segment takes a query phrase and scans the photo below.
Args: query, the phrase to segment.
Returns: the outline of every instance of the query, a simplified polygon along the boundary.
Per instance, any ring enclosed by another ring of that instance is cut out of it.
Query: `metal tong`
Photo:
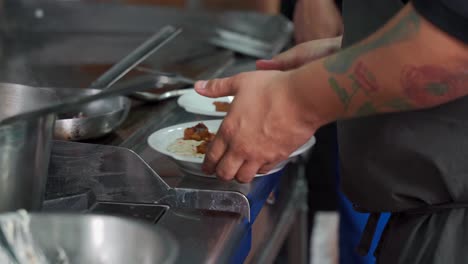
[[[90,85],[90,88],[107,89],[109,88],[129,72],[143,61],[145,60],[155,52],[174,38],[182,32],[181,28],[177,29],[172,26],[166,26],[157,33],[147,40],[134,50],[125,57],[118,62],[96,80]]]
[[[165,88],[169,86],[170,89],[160,93],[156,91],[154,92],[137,92],[131,95],[133,98],[148,102],[154,102],[182,95],[188,92],[192,91],[192,89],[196,80],[177,73],[165,72],[141,66],[136,66],[135,70],[154,76],[159,76],[161,82],[154,88]],[[211,54],[208,60],[204,60],[205,66],[207,66],[203,72],[199,74],[196,78],[205,79],[210,79],[218,77],[235,62],[234,54],[230,51],[224,51]]]

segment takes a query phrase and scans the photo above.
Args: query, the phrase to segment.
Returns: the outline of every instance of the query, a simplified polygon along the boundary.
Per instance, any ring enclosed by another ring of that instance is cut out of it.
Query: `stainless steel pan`
[[[122,124],[125,120],[131,107],[131,103],[129,99],[123,96],[108,98],[87,104],[69,113],[59,114],[58,119],[55,124],[54,135],[55,139],[75,141],[97,138],[112,132]],[[66,98],[72,96],[90,96],[101,92],[101,89],[57,89],[56,91],[59,98]]]
[[[117,129],[125,120],[131,107],[131,103],[129,99],[121,96],[96,101],[73,110],[72,112],[60,114],[56,123],[54,135],[54,139],[77,141],[101,137]],[[71,97],[75,97],[86,96],[96,94],[103,90],[108,89],[123,76],[169,41],[177,36],[182,31],[171,26],[167,26],[158,32],[117,63],[90,85],[93,88],[100,88],[98,89],[57,89],[57,94],[61,100]]]
[[[0,127],[12,124],[26,120],[38,118],[44,115],[54,113],[66,113],[78,108],[83,105],[96,101],[117,96],[130,94],[147,90],[172,82],[171,78],[159,76],[147,76],[144,78],[137,78],[114,85],[111,89],[101,90],[101,92],[91,95],[85,96],[71,97],[61,100],[57,103],[42,107],[38,109],[29,109],[14,115],[8,115],[3,118],[0,118]],[[48,88],[43,88],[49,91],[54,91],[54,89]]]

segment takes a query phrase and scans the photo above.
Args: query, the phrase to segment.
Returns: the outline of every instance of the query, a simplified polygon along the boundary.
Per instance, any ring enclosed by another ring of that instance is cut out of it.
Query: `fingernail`
[[[201,80],[197,82],[196,81],[195,88],[198,89],[204,89],[206,86],[208,82],[208,81]]]
[[[256,65],[257,69],[261,69],[266,70],[274,69],[280,67],[279,63],[277,61],[273,60],[258,60],[256,63]]]

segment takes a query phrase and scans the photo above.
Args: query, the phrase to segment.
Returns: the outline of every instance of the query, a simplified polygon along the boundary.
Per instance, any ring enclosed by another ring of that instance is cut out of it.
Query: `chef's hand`
[[[294,69],[299,67],[311,61],[319,59],[327,56],[339,51],[341,44],[341,36],[338,37],[321,39],[307,42],[298,45],[274,57],[270,60],[260,60],[256,62],[257,69],[262,70],[278,70],[285,71]]]
[[[292,89],[288,89],[289,77],[289,72],[273,71],[254,71],[256,72],[243,73],[230,78],[200,81],[195,84],[195,89],[199,94],[210,97],[215,97],[235,95],[229,111],[209,148],[204,160],[203,169],[208,174],[216,173],[218,177],[224,180],[230,180],[235,179],[240,182],[246,183],[251,181],[257,173],[266,173],[275,167],[279,162],[287,159],[289,155],[297,149],[311,137],[316,129],[312,121],[313,117],[305,115],[296,102],[292,93]]]

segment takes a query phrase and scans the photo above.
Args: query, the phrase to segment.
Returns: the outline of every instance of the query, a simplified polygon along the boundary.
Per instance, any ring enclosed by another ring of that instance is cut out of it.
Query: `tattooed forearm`
[[[398,23],[380,36],[373,40],[342,51],[341,52],[329,57],[324,62],[325,68],[330,72],[340,74],[346,73],[357,59],[364,54],[375,49],[408,39],[415,33],[419,31],[420,25],[420,17],[414,10],[410,10]]]
[[[366,93],[368,94],[379,91],[379,87],[377,83],[376,78],[372,72],[365,66],[363,62],[358,62],[354,69],[353,74],[350,75],[349,78],[352,79],[354,85],[361,89]]]
[[[376,79],[374,75],[362,62],[358,62],[354,69],[353,73],[348,76],[351,82],[351,89],[348,89],[342,86],[338,83],[337,79],[332,77],[329,79],[329,83],[333,90],[337,95],[344,106],[346,112],[353,98],[359,91],[363,91],[366,95],[370,96],[370,94],[379,91],[379,86]],[[364,104],[359,112],[370,112],[369,109],[373,108],[372,104]]]
[[[345,112],[344,116],[361,116],[384,112],[404,111],[411,110],[438,105],[468,94],[468,68],[464,67],[455,67],[452,69],[446,67],[435,65],[431,65],[415,66],[409,65],[402,67],[400,78],[400,83],[386,89],[381,88],[377,78],[360,60],[353,69],[353,73],[346,77],[334,78],[330,77],[330,85],[343,104]],[[362,96],[357,96],[360,92]]]
[[[295,94],[303,108],[315,113],[315,118],[324,123],[366,115],[374,114],[421,110],[445,104],[462,97],[468,98],[468,44],[455,37],[452,37],[417,14],[410,2],[393,18],[376,32],[363,41],[352,46],[348,49],[335,54],[335,56],[319,59],[290,72],[291,76],[290,80],[291,86],[299,91]]]
[[[399,111],[406,111],[414,109],[414,107],[403,99],[401,98],[395,98],[376,106],[371,102],[369,101],[364,102],[357,110],[355,113],[356,116],[362,116],[375,114],[379,112],[387,112],[392,111],[390,112]]]
[[[434,65],[425,65],[421,66],[405,66],[402,71],[401,76],[401,85],[406,96],[415,104],[419,106],[429,106],[445,102],[458,97],[464,94],[468,91],[468,69],[462,67],[458,67],[455,69],[449,69],[442,66]]]
[[[329,84],[333,90],[337,95],[342,104],[345,106],[345,110],[346,109],[350,100],[348,93],[345,88],[341,87],[335,78],[331,77],[330,76],[329,83]]]

